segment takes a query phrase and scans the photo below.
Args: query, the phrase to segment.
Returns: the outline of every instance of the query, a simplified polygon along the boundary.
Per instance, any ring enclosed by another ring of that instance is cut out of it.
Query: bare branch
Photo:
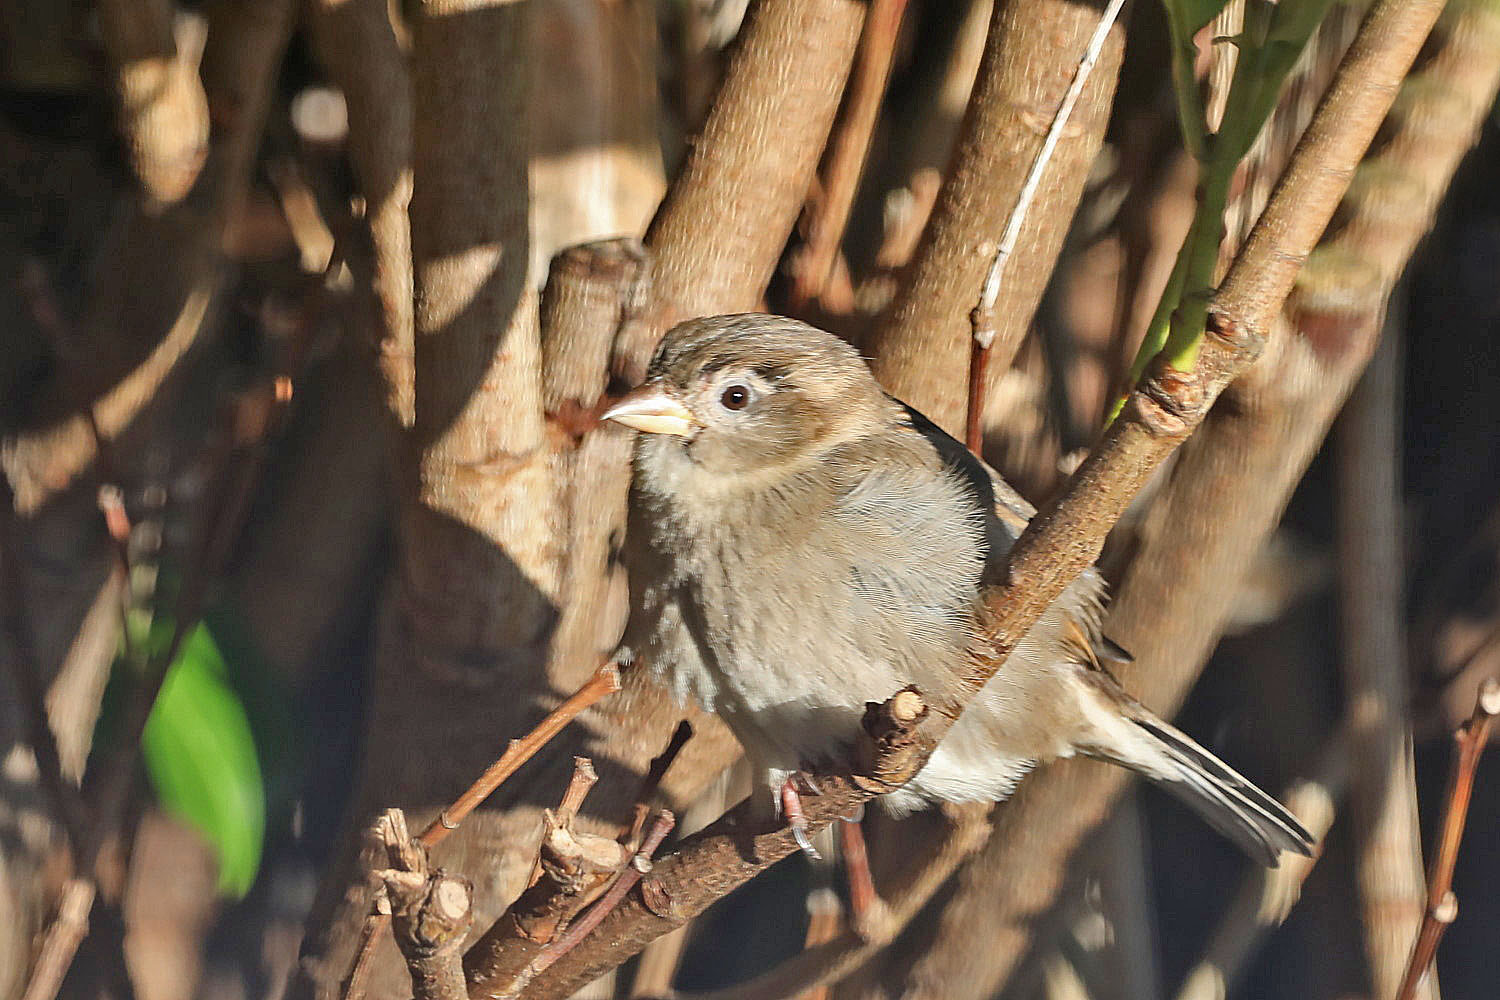
[[[1448,99],[1430,79],[1413,88],[1426,94],[1396,120],[1393,135],[1382,145],[1381,174],[1410,161],[1409,149],[1423,166],[1411,183],[1413,211],[1400,214],[1403,236],[1368,240],[1379,219],[1390,219],[1389,203],[1363,186],[1350,192],[1342,211],[1345,222],[1314,256],[1287,310],[1298,328],[1295,336],[1273,338],[1267,356],[1227,390],[1225,402],[1178,454],[1169,485],[1153,504],[1138,532],[1141,547],[1111,606],[1107,632],[1136,654],[1136,663],[1119,671],[1123,683],[1153,709],[1169,715],[1185,696],[1223,627],[1244,572],[1270,532],[1374,345],[1386,293],[1420,237],[1486,106],[1477,94],[1466,117],[1442,130],[1451,143],[1432,144],[1422,108],[1429,101],[1444,107]],[[1010,977],[1029,947],[1038,920],[1057,898],[1070,857],[1127,780],[1117,769],[1068,762],[1026,781],[998,815],[996,835],[964,876],[938,936],[938,945],[911,970],[909,981],[964,984],[953,998],[989,996]],[[1381,262],[1374,276],[1344,264],[1356,255]],[[984,927],[982,948],[966,928]],[[1442,49],[1429,66],[1451,64]]]
[[[659,335],[678,321],[695,316],[754,309],[773,272],[803,202],[843,92],[864,17],[864,5],[854,0],[757,0],[751,5],[716,100],[681,172],[652,223],[645,242],[657,261],[653,302],[642,324],[628,332],[615,347],[615,370],[628,382],[639,382]]]
[[[873,0],[862,32],[845,108],[829,143],[821,192],[803,212],[808,241],[796,260],[794,284],[789,297],[792,309],[797,312],[816,299],[821,299],[834,270],[872,140],[900,31],[907,0]]]
[[[955,436],[963,437],[965,408],[964,387],[971,339],[968,319],[993,258],[997,239],[1021,192],[1052,117],[1074,79],[1077,64],[1056,60],[1058,49],[1082,54],[1099,24],[1099,7],[1052,0],[1016,0],[994,3],[988,39],[958,145],[930,221],[892,306],[873,332],[868,345],[876,374],[889,391],[922,411]],[[1028,266],[1006,283],[1006,299],[996,302],[997,338],[991,376],[1005,372],[1031,321],[1104,134],[1123,48],[1123,32],[1117,28],[1110,37],[1036,197],[1037,209],[1020,233],[1015,249]]]
[[[1476,772],[1494,717],[1500,714],[1500,682],[1491,679],[1481,687],[1472,717],[1454,734],[1458,749],[1450,776],[1440,835],[1428,880],[1428,902],[1409,964],[1397,993],[1396,1000],[1411,1000],[1432,963],[1443,932],[1457,918],[1457,899],[1451,888],[1458,850],[1462,840]]]
[[[428,848],[436,846],[476,807],[580,713],[621,688],[619,672],[611,662],[599,668],[588,682],[552,712],[527,736],[512,742],[503,755],[466,791],[431,822],[417,839]]]
[[[440,812],[414,841],[425,851],[437,846],[476,808],[522,765],[540,750],[578,715],[608,695],[620,690],[619,671],[611,664],[604,664],[586,684],[560,705],[523,738],[512,741],[505,752],[461,796]],[[348,1000],[356,1000],[363,995],[376,943],[389,921],[388,915],[377,906],[376,911],[366,917],[361,927],[354,959],[341,994]],[[398,810],[388,810],[386,816],[394,813],[405,816]],[[570,786],[570,792],[581,800],[581,796]]]
[[[981,425],[987,381],[986,374],[990,355],[996,335],[996,307],[1005,271],[1049,164],[1090,75],[1101,55],[1125,0],[1110,0],[1085,48],[1072,80],[1064,94],[1041,146],[1038,150],[1019,192],[986,274],[977,304],[971,312],[972,338],[964,443],[978,455],[982,450]]]
[[[596,779],[589,759],[576,756],[573,776],[556,812],[544,812],[544,829],[529,887],[464,956],[464,968],[471,993],[483,997],[508,988],[587,905],[601,895],[627,862],[631,853],[612,839],[574,832],[573,819],[584,796]]]
[[[1347,710],[1352,722],[1353,756],[1362,763],[1351,787],[1351,810],[1361,832],[1356,864],[1365,953],[1375,996],[1395,996],[1422,919],[1424,885],[1407,676],[1404,581],[1405,560],[1400,473],[1401,370],[1404,351],[1399,323],[1388,320],[1386,332],[1366,372],[1347,403],[1336,428],[1338,486],[1336,493],[1341,640]]]

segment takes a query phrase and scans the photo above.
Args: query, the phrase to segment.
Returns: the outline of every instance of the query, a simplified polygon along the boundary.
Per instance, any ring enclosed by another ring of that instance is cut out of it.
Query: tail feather
[[[1078,742],[1080,752],[1126,766],[1159,784],[1197,812],[1207,822],[1261,863],[1274,868],[1283,849],[1310,857],[1314,838],[1281,804],[1185,734],[1159,718],[1125,692],[1114,678],[1095,661],[1081,666],[1077,676],[1085,694],[1080,702],[1090,723],[1087,736]]]
[[[1314,838],[1296,818],[1278,802],[1184,734],[1156,718],[1145,715],[1131,720],[1150,736],[1173,767],[1164,771],[1153,768],[1145,772],[1197,812],[1202,818],[1253,857],[1274,868],[1283,849],[1310,856]]]

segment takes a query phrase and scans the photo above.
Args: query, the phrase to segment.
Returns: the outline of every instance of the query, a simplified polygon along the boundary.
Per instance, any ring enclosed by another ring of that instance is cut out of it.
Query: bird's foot
[[[821,794],[811,782],[807,775],[801,772],[794,772],[783,784],[780,790],[780,798],[783,816],[803,854],[814,860],[821,860],[821,855],[814,847],[808,835],[808,822],[803,811],[800,795],[797,786],[799,775],[807,786],[813,790],[811,794]]]

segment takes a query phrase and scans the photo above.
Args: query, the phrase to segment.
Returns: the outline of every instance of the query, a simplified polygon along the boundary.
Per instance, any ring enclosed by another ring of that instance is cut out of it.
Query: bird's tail
[[[1278,802],[1181,731],[1162,720],[1124,692],[1108,673],[1091,669],[1085,679],[1101,710],[1093,727],[1094,738],[1080,748],[1083,752],[1125,766],[1160,784],[1197,812],[1204,820],[1262,863],[1275,868],[1283,849],[1310,856],[1314,838],[1297,819]]]

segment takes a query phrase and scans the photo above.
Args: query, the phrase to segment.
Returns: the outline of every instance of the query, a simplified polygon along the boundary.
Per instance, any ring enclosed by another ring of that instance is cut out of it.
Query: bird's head
[[[740,314],[690,320],[675,327],[663,337],[644,382],[603,415],[644,433],[637,454],[649,462],[671,463],[686,459],[700,471],[721,478],[725,487],[746,478],[761,480],[780,471],[791,471],[840,443],[880,426],[895,405],[882,391],[855,350],[837,337],[796,320],[762,314]]]

